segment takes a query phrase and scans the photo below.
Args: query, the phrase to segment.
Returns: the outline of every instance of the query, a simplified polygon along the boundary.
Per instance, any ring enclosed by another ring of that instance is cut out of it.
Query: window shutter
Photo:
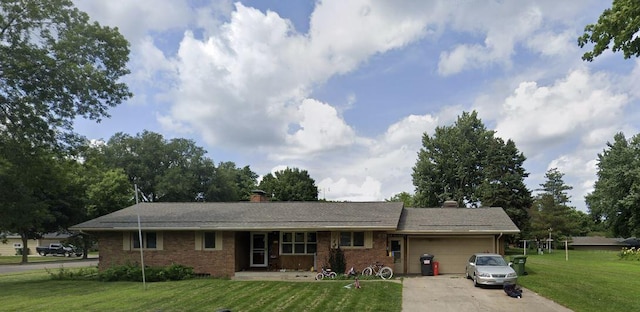
[[[129,232],[123,232],[123,249],[121,249],[126,251],[131,250],[131,233]]]
[[[364,233],[365,237],[364,247],[367,248],[373,248],[373,232],[371,231],[367,231]]]
[[[163,232],[157,232],[157,243],[156,250],[163,250]]]
[[[218,250],[222,250],[223,248],[223,232],[217,231],[215,234],[216,241],[215,242],[215,249]]]
[[[203,242],[202,244],[203,237],[203,233],[198,231],[195,231],[195,250],[202,250]]]

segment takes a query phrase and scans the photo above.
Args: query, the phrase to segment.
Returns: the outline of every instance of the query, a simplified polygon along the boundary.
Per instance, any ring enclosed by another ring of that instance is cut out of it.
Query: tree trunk
[[[21,264],[25,264],[28,263],[28,238],[26,233],[22,232],[20,234],[22,242],[22,255]]]

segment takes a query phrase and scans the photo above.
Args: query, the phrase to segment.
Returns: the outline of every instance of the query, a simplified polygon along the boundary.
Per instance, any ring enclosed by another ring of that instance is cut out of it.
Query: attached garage
[[[465,263],[473,253],[488,252],[504,254],[505,235],[516,234],[520,232],[516,226],[502,208],[491,207],[493,208],[404,208],[397,230],[391,235],[397,238],[403,236],[405,245],[403,249],[404,261],[402,267],[395,266],[398,273],[415,274],[421,273],[420,256],[424,254],[434,255],[434,261],[439,262],[439,274],[459,274],[464,273]]]
[[[463,273],[466,262],[473,253],[481,252],[494,251],[494,236],[459,236],[437,237],[419,237],[408,237],[407,244],[408,256],[407,254],[408,270],[408,274],[416,274],[421,272],[419,260],[420,256],[426,253],[431,254],[435,256],[434,261],[439,262],[439,272],[443,274],[452,273]]]

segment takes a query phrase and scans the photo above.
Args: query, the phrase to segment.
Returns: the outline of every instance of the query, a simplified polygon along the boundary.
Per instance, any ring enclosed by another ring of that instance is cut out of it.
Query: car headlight
[[[510,278],[517,277],[517,274],[514,272],[510,273],[508,273],[507,276],[508,277]]]
[[[478,272],[477,276],[480,277],[490,277],[492,276],[488,273],[484,272]]]

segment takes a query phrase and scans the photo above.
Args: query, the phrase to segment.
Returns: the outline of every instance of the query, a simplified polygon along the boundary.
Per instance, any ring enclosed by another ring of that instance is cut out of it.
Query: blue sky
[[[110,111],[112,117],[98,124],[79,119],[75,130],[92,139],[108,139],[118,131],[134,135],[145,130],[159,132],[167,138],[188,137],[204,148],[215,162],[232,161],[261,175],[289,166],[308,170],[326,199],[360,201],[384,200],[401,191],[414,192],[411,177],[423,133],[432,134],[436,126],[451,125],[463,111],[477,110],[485,125],[503,139],[512,139],[526,156],[527,184],[534,191],[543,181],[546,170],[556,167],[565,174],[565,182],[572,187],[572,205],[585,211],[584,195],[591,191],[596,177],[597,156],[620,130],[630,137],[638,132],[640,61],[607,52],[591,63],[583,62],[576,40],[586,24],[595,22],[609,1],[525,1],[230,1],[115,0],[111,1],[76,1],[77,6],[103,25],[117,26],[131,44],[130,75],[124,78],[136,96]]]

